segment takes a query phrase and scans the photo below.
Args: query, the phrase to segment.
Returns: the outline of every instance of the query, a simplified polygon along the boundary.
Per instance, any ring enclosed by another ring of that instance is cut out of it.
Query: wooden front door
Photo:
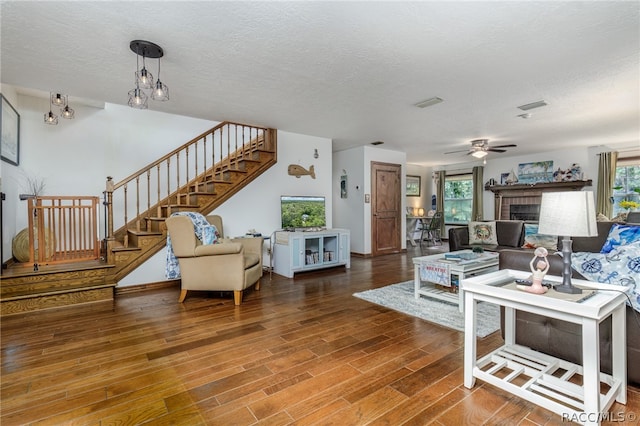
[[[372,190],[371,204],[372,218],[372,256],[401,252],[401,218],[400,214],[401,206],[401,165],[395,164],[371,162]]]

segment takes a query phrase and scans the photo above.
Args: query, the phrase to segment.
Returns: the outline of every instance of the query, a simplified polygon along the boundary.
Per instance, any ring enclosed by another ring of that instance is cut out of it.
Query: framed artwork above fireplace
[[[553,182],[553,161],[543,161],[541,162],[521,163],[518,167],[518,183],[525,184],[544,182]]]

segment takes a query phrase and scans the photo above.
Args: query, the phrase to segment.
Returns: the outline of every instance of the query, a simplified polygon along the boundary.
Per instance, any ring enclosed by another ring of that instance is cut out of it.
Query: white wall
[[[406,164],[406,175],[421,176],[421,193],[419,197],[411,196],[406,196],[406,207],[415,207],[417,208],[422,207],[427,213],[431,208],[431,199],[434,192],[432,176],[432,168],[413,164]]]
[[[406,196],[406,208],[423,208],[426,214],[431,208],[431,200],[435,190],[432,177],[432,168],[413,164],[406,164],[406,174],[408,175],[421,176],[421,189],[419,197],[411,196]],[[413,232],[414,239],[421,237],[419,231],[417,232]],[[410,223],[415,223],[415,220]],[[404,222],[408,225],[407,221]]]
[[[505,173],[509,172],[513,169],[517,176],[519,163],[524,163],[546,161],[553,161],[553,170],[561,169],[564,170],[568,169],[575,163],[579,164],[583,170],[584,178],[593,180],[592,186],[583,188],[586,191],[593,191],[595,195],[597,185],[598,163],[597,153],[593,152],[588,148],[570,148],[572,149],[544,152],[535,155],[506,157],[496,156],[490,160],[488,160],[484,170],[484,184],[492,177],[499,183],[501,173]],[[490,191],[484,191],[484,207],[483,211],[485,219],[495,219],[494,204],[494,193]]]
[[[337,152],[333,154],[333,159],[332,182],[335,182],[335,187],[333,193],[333,219],[334,227],[339,228],[345,228],[350,230],[350,251],[356,253],[364,253],[364,243],[365,225],[363,220],[365,200],[363,151],[364,147],[358,147],[351,149]],[[347,198],[341,198],[340,191],[340,177],[346,173],[347,177]]]
[[[8,195],[3,205],[3,262],[11,258],[11,239],[27,225],[26,202],[18,200],[18,194],[24,191],[25,176],[43,178],[46,184],[44,195],[87,195],[102,196],[107,175],[117,182],[203,132],[215,126],[217,122],[145,110],[136,110],[125,106],[106,104],[103,109],[84,105],[72,105],[76,112],[73,120],[60,119],[57,127],[43,124],[43,114],[49,110],[49,100],[16,94],[11,86],[2,85],[2,92],[21,115],[20,142],[20,165],[14,166],[2,161],[0,172],[2,191]],[[268,236],[280,226],[280,195],[321,195],[326,197],[328,213],[332,210],[331,157],[331,140],[278,131],[278,163],[217,210],[224,218],[224,233],[231,236],[242,235],[251,227]],[[155,256],[119,283],[125,285],[164,281],[164,250]],[[299,164],[306,168],[314,163],[316,179],[305,176],[298,179],[287,174],[288,164]],[[319,159],[313,159],[314,149],[318,149]],[[328,214],[327,225],[331,226],[332,217]],[[104,228],[101,223],[100,230],[102,238]]]
[[[333,171],[334,189],[334,226],[338,228],[346,228],[351,230],[351,252],[366,255],[372,254],[371,241],[371,204],[365,202],[365,195],[371,194],[371,162],[381,162],[393,164],[400,164],[402,177],[401,188],[404,196],[405,187],[406,163],[406,154],[402,152],[383,149],[371,146],[362,146],[334,153]],[[339,190],[339,179],[344,169],[348,176],[348,198],[341,200]],[[401,223],[402,229],[401,248],[406,249],[406,241],[404,237],[407,224],[402,219]],[[402,214],[406,211],[406,201],[403,195],[401,207]]]
[[[250,229],[254,229],[265,236],[269,236],[280,227],[280,195],[312,195],[325,196],[327,216],[327,227],[332,227],[332,193],[331,168],[332,160],[330,139],[290,133],[278,130],[278,163],[223,204],[212,212],[223,217],[224,235],[229,237],[242,236]],[[166,250],[163,249],[119,282],[118,287],[165,280],[164,271],[166,260]],[[288,175],[287,170],[289,164],[297,164],[307,169],[314,164],[316,179],[306,176],[298,178]],[[319,159],[313,158],[314,149],[318,149]]]
[[[584,187],[583,191],[592,191],[596,195],[599,153],[618,150],[623,151],[633,148],[634,144],[625,143],[618,145],[575,148],[544,152],[533,155],[505,157],[499,154],[490,154],[484,167],[483,179],[485,184],[491,177],[500,183],[501,174],[510,172],[512,170],[517,174],[519,164],[524,163],[546,161],[553,161],[553,170],[561,169],[565,170],[570,168],[575,163],[581,166],[584,179],[592,180],[592,186]],[[494,204],[494,193],[490,191],[484,191],[483,206],[483,213],[486,220],[495,219]],[[473,166],[482,164],[481,160],[467,163],[454,164],[438,168],[438,170],[457,171],[466,171],[470,172]]]
[[[4,161],[0,160],[0,192],[5,193],[6,201],[2,201],[3,206],[2,219],[2,259],[0,259],[2,263],[11,258],[12,254],[11,241],[17,232],[15,230],[17,218],[17,212],[15,207],[20,189],[15,183],[12,176],[17,172],[18,167]],[[7,100],[20,114],[20,110],[18,104],[18,96],[15,90],[12,86],[0,85],[0,91]],[[18,161],[22,162],[22,147],[20,147],[19,157]]]

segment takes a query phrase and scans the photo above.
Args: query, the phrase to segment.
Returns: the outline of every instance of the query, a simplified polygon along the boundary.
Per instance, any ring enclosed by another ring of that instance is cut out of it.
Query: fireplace
[[[494,193],[494,218],[502,220],[517,219],[537,221],[539,217],[539,207],[543,193],[547,192],[580,190],[586,186],[591,186],[591,180],[583,181],[551,182],[546,183],[501,185],[486,186],[484,187]],[[524,206],[511,208],[513,206]],[[525,211],[518,211],[523,208]]]
[[[509,204],[509,219],[514,220],[534,221],[538,221],[539,218],[540,206],[539,204]]]

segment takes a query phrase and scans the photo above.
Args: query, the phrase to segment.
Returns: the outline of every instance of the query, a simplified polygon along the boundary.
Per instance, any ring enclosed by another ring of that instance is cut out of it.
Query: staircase
[[[277,162],[277,149],[276,130],[228,122],[223,122],[118,183],[108,176],[105,190],[106,222],[106,238],[103,245],[103,258],[93,261],[50,265],[40,264],[38,272],[29,266],[11,267],[3,273],[0,289],[1,315],[5,315],[74,304],[113,299],[114,288],[119,281],[166,245],[165,218],[178,211],[189,211],[207,214],[219,206]]]

